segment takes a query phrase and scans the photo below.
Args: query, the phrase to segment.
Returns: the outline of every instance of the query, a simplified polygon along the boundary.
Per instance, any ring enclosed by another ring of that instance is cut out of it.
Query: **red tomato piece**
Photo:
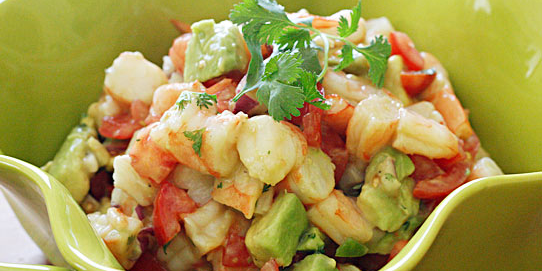
[[[408,242],[408,240],[400,240],[395,243],[391,251],[389,256],[388,261],[391,261],[404,247]]]
[[[314,106],[309,104],[308,107],[308,112],[304,115],[302,119],[303,129],[303,133],[306,139],[309,146],[316,147],[320,148],[322,138],[321,131],[321,122],[322,118],[323,110]]]
[[[245,244],[245,237],[241,236],[235,231],[230,230],[225,243],[223,252],[222,257],[223,265],[229,267],[248,267],[253,265],[251,257]]]
[[[129,113],[125,113],[120,115],[114,116],[105,116],[102,121],[102,124],[98,130],[101,135],[105,137],[117,139],[129,139],[133,136],[134,132],[143,127],[140,122],[133,119]]]
[[[160,263],[156,258],[156,257],[149,252],[147,251],[148,252],[143,252],[143,253],[134,265],[130,270],[131,271],[167,271]]]
[[[279,269],[279,267],[275,259],[270,259],[269,261],[264,264],[260,270],[261,271],[278,271]]]
[[[348,152],[344,141],[338,133],[326,125],[322,125],[322,139],[321,150],[325,153],[331,158],[332,162],[335,166],[335,170],[334,174],[336,183],[341,179],[344,172],[346,168],[348,161]]]
[[[411,155],[409,156],[413,163],[415,167],[415,169],[411,176],[414,180],[419,181],[430,179],[434,178],[440,175],[444,174],[444,171],[432,160],[424,156],[418,155]]]
[[[197,208],[196,204],[183,189],[178,188],[169,182],[163,182],[157,195],[154,202],[153,221],[155,236],[159,245],[162,246],[172,240],[181,229],[179,222],[179,218],[181,214],[194,212]]]
[[[453,165],[451,169],[446,173],[435,178],[423,180],[416,183],[413,192],[414,197],[422,199],[432,199],[444,197],[451,193],[455,189],[465,183],[467,179],[467,172],[472,162],[468,161],[462,161]]]
[[[266,44],[262,44],[261,47],[261,51],[263,59],[266,59],[272,54],[273,50],[273,46],[271,45]]]
[[[416,71],[423,69],[424,65],[424,61],[420,53],[416,49],[413,42],[407,34],[401,32],[395,31],[391,31],[389,40],[391,47],[391,55],[398,55],[402,56],[404,62],[408,69]]]
[[[408,94],[413,97],[417,95],[427,88],[434,80],[436,77],[436,71],[433,69],[427,69],[429,70],[415,71],[402,71],[400,75],[401,82],[403,87]]]
[[[162,182],[177,165],[177,160],[168,152],[159,147],[158,145],[151,141],[149,136],[152,126],[147,126],[138,133],[137,138],[130,149],[129,154],[132,159],[131,164],[138,174],[143,177],[151,180],[158,184]]]

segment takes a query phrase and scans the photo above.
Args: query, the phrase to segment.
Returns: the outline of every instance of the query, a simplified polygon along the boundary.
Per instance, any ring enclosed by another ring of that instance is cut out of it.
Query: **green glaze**
[[[0,0],[0,128],[0,148],[7,154],[40,165],[51,159],[88,105],[100,96],[105,70],[119,53],[126,50],[138,50],[158,65],[177,33],[169,22],[170,18],[191,22],[211,17],[218,21],[226,18],[234,1],[105,0],[83,1],[61,0]],[[456,93],[470,112],[470,119],[484,146],[507,173],[542,171],[540,155],[542,148],[542,67],[542,38],[540,34],[542,1],[474,0],[442,1],[409,0],[364,0],[362,13],[365,18],[387,15],[396,28],[409,34],[419,49],[434,53],[449,71]],[[538,270],[542,264],[542,230],[540,226],[542,210],[542,172],[483,179],[466,184],[443,201],[402,251],[383,270]],[[82,213],[60,184],[26,163],[0,155],[0,184],[22,223],[53,263],[83,270],[110,270],[96,265],[119,267],[101,241],[94,235],[83,216],[70,214]],[[287,2],[286,9],[292,11],[304,7],[315,13],[326,14],[355,5],[355,0],[322,1],[297,0]],[[14,266],[0,265],[1,270],[21,270]],[[48,224],[49,219],[53,226],[39,231],[34,229]]]

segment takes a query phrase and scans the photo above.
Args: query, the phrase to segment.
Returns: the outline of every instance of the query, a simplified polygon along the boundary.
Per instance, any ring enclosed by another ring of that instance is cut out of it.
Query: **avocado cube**
[[[255,219],[248,231],[246,236],[245,243],[254,260],[255,264],[261,267],[263,264],[272,258],[281,266],[287,266],[291,264],[294,255],[300,238],[302,234],[308,226],[308,220],[305,209],[300,200],[293,193],[284,193],[279,196],[265,215],[260,218]]]
[[[323,251],[325,245],[324,241],[326,237],[317,227],[312,226],[306,230],[301,237],[297,249],[299,251],[310,251],[314,252]]]
[[[301,261],[295,265],[293,271],[336,271],[336,264],[335,260],[326,256],[322,254],[313,254],[308,256],[307,256]]]

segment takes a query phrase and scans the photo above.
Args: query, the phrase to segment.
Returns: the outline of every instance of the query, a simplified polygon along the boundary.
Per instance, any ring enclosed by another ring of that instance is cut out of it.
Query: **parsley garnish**
[[[221,181],[217,186],[218,189],[221,189],[223,187],[223,183]]]
[[[342,70],[354,61],[353,50],[363,54],[370,64],[369,77],[377,87],[382,87],[385,72],[387,68],[387,60],[391,52],[391,48],[388,42],[382,36],[378,36],[369,46],[359,47],[345,38],[357,31],[359,21],[361,17],[361,1],[354,7],[351,13],[351,23],[343,16],[339,19],[338,36],[326,34],[312,27],[310,20],[293,22],[287,17],[283,7],[272,0],[246,0],[234,6],[230,14],[230,18],[233,22],[242,26],[244,37],[251,55],[251,59],[247,75],[247,82],[243,90],[234,97],[233,101],[237,101],[243,94],[258,88],[257,99],[268,107],[270,115],[278,121],[300,115],[299,109],[306,102],[323,109],[329,109],[329,105],[324,103],[324,97],[316,88],[316,83],[322,79],[328,68],[329,39],[340,40],[345,44],[341,51],[341,62],[335,70]],[[317,55],[318,49],[313,45],[312,40],[316,36],[321,36],[324,43],[324,68],[320,67]],[[263,60],[260,48],[263,43],[276,45],[277,49],[269,59]]]
[[[264,193],[268,191],[271,186],[270,184],[265,184],[263,188],[262,193]]]
[[[183,132],[184,136],[188,138],[189,140],[193,141],[192,147],[196,154],[201,157],[201,148],[203,136],[203,132],[205,131],[205,127],[201,129],[192,131],[185,131]]]
[[[201,109],[204,107],[207,109],[212,105],[212,102],[217,102],[217,98],[216,95],[215,95],[204,93],[193,92],[185,91],[179,97],[176,103],[180,110],[184,110],[184,109],[189,102],[190,104],[194,98],[197,106]]]

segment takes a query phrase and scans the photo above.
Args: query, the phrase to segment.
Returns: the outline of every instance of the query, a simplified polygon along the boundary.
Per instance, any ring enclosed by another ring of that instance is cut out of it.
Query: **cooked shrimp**
[[[468,176],[467,181],[469,181],[480,178],[493,176],[502,175],[504,174],[497,164],[490,158],[488,157],[484,157],[477,161],[473,166],[471,174]]]
[[[332,71],[328,71],[325,75],[322,84],[327,95],[328,94],[336,94],[351,103],[356,104],[365,99],[371,94],[376,94],[380,92],[376,87],[374,87],[368,78],[355,76],[350,74],[348,75],[341,71],[337,72]]]
[[[198,250],[185,234],[184,232],[180,232],[173,238],[166,249],[158,249],[156,256],[170,271],[185,271],[194,270],[194,265],[201,262],[201,256]]]
[[[215,179],[212,175],[204,174],[198,171],[183,165],[179,164],[174,170],[168,179],[178,187],[187,190],[187,193],[191,199],[195,201],[199,207],[204,205],[212,199],[213,184]]]
[[[366,43],[370,43],[375,37],[381,35],[387,38],[388,38],[390,34],[394,29],[392,25],[389,20],[385,17],[379,17],[381,18],[376,18],[368,20],[366,23],[366,34],[365,41]]]
[[[414,112],[407,110],[401,110],[401,115],[397,129],[397,133],[395,138],[392,143],[393,147],[407,154],[417,154],[425,156],[432,159],[439,158],[451,158],[458,154],[459,150],[459,144],[458,139],[447,127],[440,124],[433,120],[424,117]]]
[[[446,125],[443,116],[437,111],[432,103],[425,101],[420,101],[405,108],[419,114],[426,118],[431,119],[439,123],[439,124]]]
[[[159,86],[167,83],[168,79],[162,69],[144,58],[142,54],[138,52],[123,52],[113,61],[113,65],[106,70],[106,74],[104,82],[104,86],[105,92],[112,96],[115,100],[121,103],[129,104],[136,100],[141,100],[147,105],[151,104],[154,91]]]
[[[373,232],[373,226],[363,218],[361,212],[353,200],[345,196],[341,190],[333,190],[329,197],[310,208],[307,213],[308,217],[311,222],[325,233],[335,242],[340,245],[344,243],[348,237],[360,242],[366,242],[371,239]]]
[[[395,133],[399,120],[399,110],[403,107],[399,102],[385,95],[372,95],[357,105],[351,118],[347,130],[346,145],[349,152],[354,154],[359,158],[367,161],[380,149],[389,143]]]
[[[147,124],[155,122],[160,120],[161,116],[170,108],[174,105],[180,94],[185,91],[201,92],[205,92],[205,88],[200,82],[196,81],[195,82],[183,83],[174,83],[163,85],[157,88],[154,93],[152,102],[147,119],[145,121]]]
[[[307,152],[307,141],[298,127],[286,122],[277,122],[270,116],[266,115],[262,115],[251,118],[244,123],[241,128],[237,145],[241,161],[248,168],[249,175],[267,184],[274,185],[281,181],[292,169],[302,163]]]
[[[246,114],[241,112],[235,115],[229,111],[224,111],[222,114],[216,115],[217,110],[215,105],[200,108],[196,104],[194,97],[190,103],[185,104],[182,109],[178,106],[174,106],[165,113],[160,122],[151,132],[151,140],[155,141],[158,145],[167,150],[181,163],[201,172],[210,174],[216,177],[222,177],[229,176],[236,168],[239,163],[239,156],[236,150],[236,145],[240,126],[247,118]],[[189,139],[184,132],[198,132],[202,135],[197,139],[199,143],[195,142],[196,139]],[[194,146],[199,147],[199,154],[194,150]]]
[[[182,35],[175,39],[170,49],[168,54],[177,70],[180,74],[183,74],[184,70],[185,60],[185,52],[187,48],[188,44],[188,43],[192,37],[192,33],[187,33]]]
[[[233,175],[227,178],[216,179],[214,183],[214,188],[212,194],[213,199],[218,202],[231,207],[242,212],[247,219],[251,219],[255,211],[256,203],[262,192],[264,185],[264,183],[250,176],[245,166],[241,165],[240,166]]]
[[[340,134],[345,135],[348,124],[354,112],[354,107],[346,101],[336,94],[331,94],[326,96],[326,104],[330,105],[330,109],[323,111],[323,121],[327,123],[331,128]]]

